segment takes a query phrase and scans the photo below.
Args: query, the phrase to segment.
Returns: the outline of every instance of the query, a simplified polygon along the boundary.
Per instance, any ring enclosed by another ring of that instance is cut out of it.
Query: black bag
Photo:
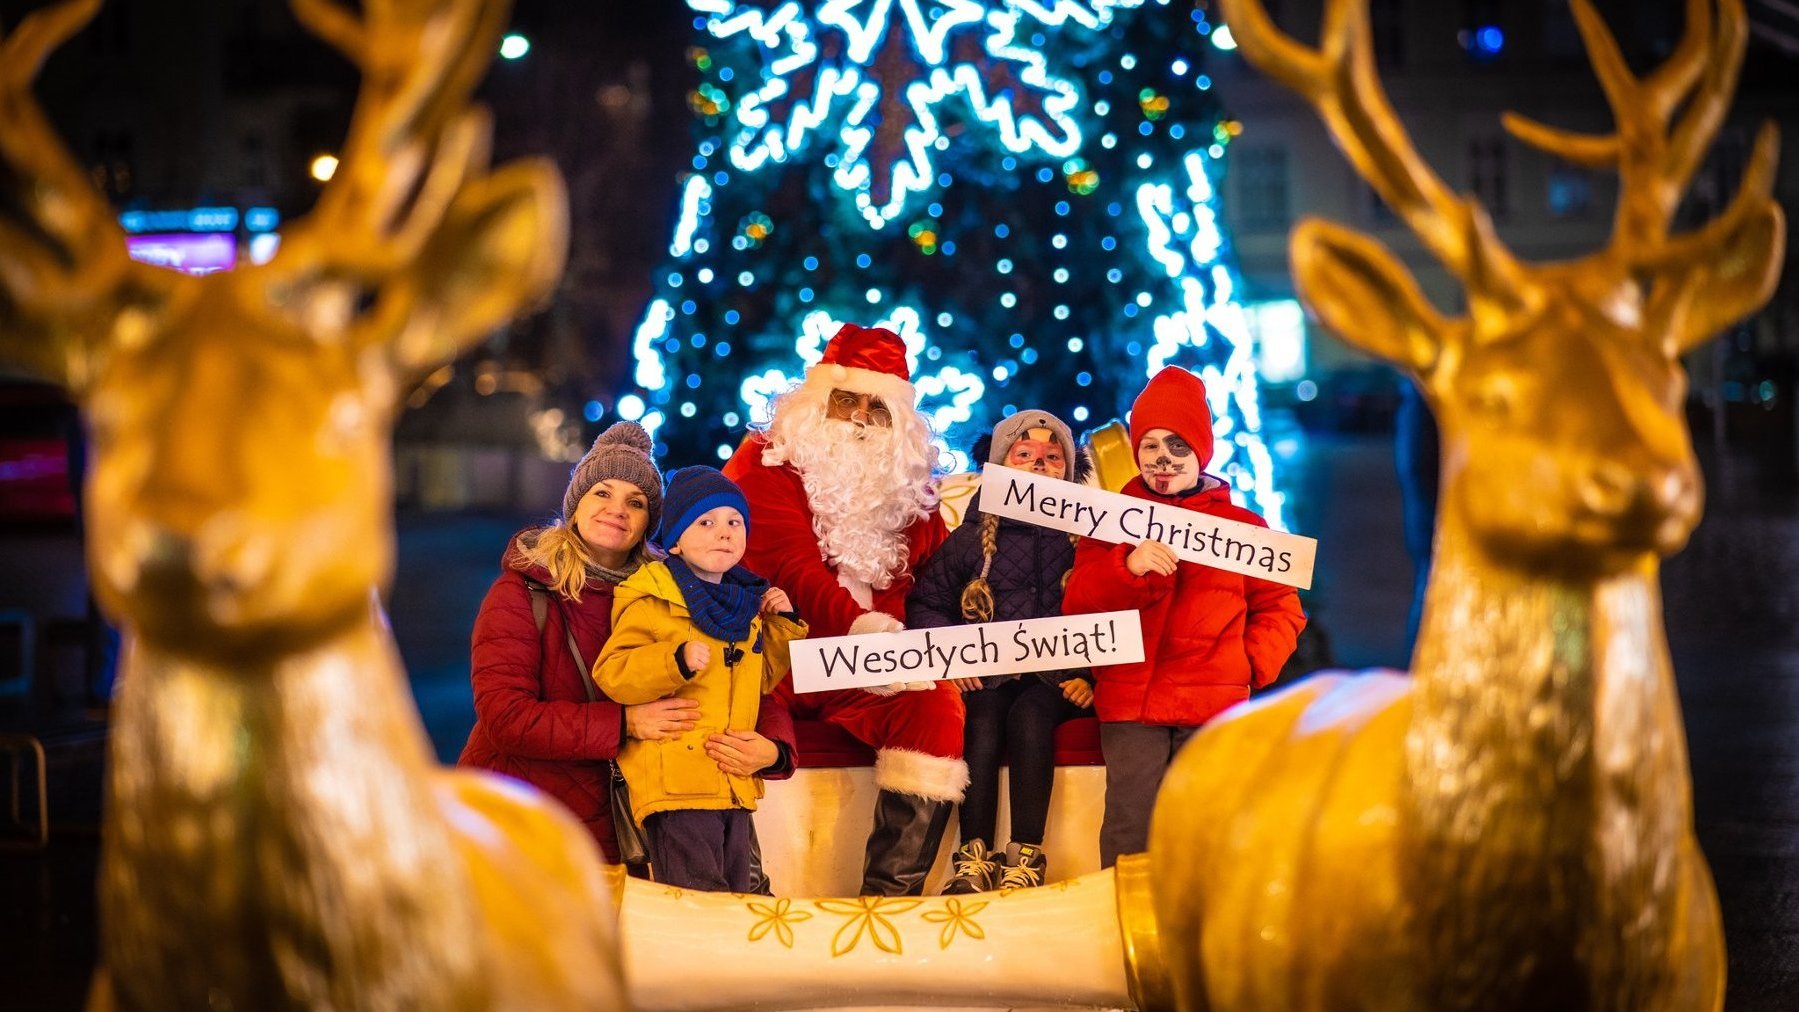
[[[601,760],[608,772],[611,816],[621,863],[628,865],[647,865],[649,861],[647,842],[643,829],[634,819],[628,785],[614,760]],[[581,680],[589,702],[598,702],[598,695],[593,681],[591,669],[581,656],[559,597],[546,586],[528,578],[524,581],[530,592],[534,619],[539,633],[545,628],[548,604],[553,600],[563,618],[566,643],[581,675]]]

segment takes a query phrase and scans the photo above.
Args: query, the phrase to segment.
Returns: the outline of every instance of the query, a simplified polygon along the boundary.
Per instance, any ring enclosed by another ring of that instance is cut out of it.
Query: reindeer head
[[[1649,552],[1665,555],[1680,548],[1698,519],[1702,490],[1684,419],[1685,375],[1679,356],[1767,301],[1778,273],[1784,232],[1783,214],[1770,198],[1777,142],[1771,125],[1764,127],[1736,198],[1722,215],[1696,232],[1670,237],[1669,222],[1723,115],[1741,65],[1746,33],[1740,0],[1721,0],[1715,26],[1711,0],[1688,0],[1686,36],[1665,64],[1645,79],[1631,76],[1612,37],[1588,0],[1571,0],[1574,15],[1617,123],[1614,134],[1579,136],[1507,114],[1505,125],[1517,138],[1585,166],[1615,168],[1621,179],[1616,225],[1607,247],[1578,261],[1539,265],[1520,264],[1499,242],[1483,207],[1451,193],[1418,156],[1384,95],[1375,71],[1366,7],[1351,0],[1328,0],[1320,47],[1306,48],[1280,33],[1256,0],[1228,0],[1226,17],[1245,57],[1311,102],[1350,161],[1465,288],[1467,315],[1448,319],[1431,307],[1403,266],[1376,240],[1319,220],[1301,222],[1292,239],[1293,270],[1301,297],[1344,340],[1405,369],[1418,379],[1442,426],[1444,454],[1442,521],[1469,534],[1490,557],[1532,567],[1614,570]]]
[[[130,262],[111,210],[64,151],[30,95],[31,82],[46,55],[93,16],[101,0],[70,0],[27,17],[0,42],[0,357],[69,388],[84,407],[92,438],[86,524],[95,592],[110,613],[154,643],[188,652],[226,654],[297,647],[365,614],[368,591],[391,575],[389,440],[393,418],[410,385],[545,293],[561,270],[565,244],[565,200],[553,167],[521,163],[487,172],[488,118],[467,102],[505,23],[507,3],[478,0],[365,0],[360,21],[328,0],[293,0],[302,21],[358,64],[365,80],[338,172],[308,217],[285,231],[280,253],[268,264],[194,279]]]

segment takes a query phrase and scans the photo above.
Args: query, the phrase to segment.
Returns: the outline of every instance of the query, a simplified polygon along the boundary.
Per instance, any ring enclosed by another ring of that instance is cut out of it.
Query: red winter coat
[[[940,515],[935,510],[906,529],[909,546],[907,567],[886,589],[873,591],[873,609],[863,609],[839,582],[835,569],[822,558],[811,509],[799,472],[789,465],[769,466],[761,461],[768,442],[761,434],[750,434],[722,469],[742,490],[751,510],[748,548],[742,564],[786,592],[814,638],[847,635],[852,621],[871,610],[885,612],[904,622],[906,597],[920,563],[943,543],[948,532]]]
[[[1294,649],[1305,619],[1294,588],[1186,561],[1179,562],[1175,575],[1131,575],[1124,562],[1135,546],[1083,539],[1078,547],[1064,599],[1065,615],[1132,609],[1140,610],[1145,661],[1095,668],[1095,711],[1101,721],[1182,726],[1200,726],[1229,706],[1248,698],[1250,688],[1271,684]],[[1262,517],[1231,502],[1228,487],[1221,482],[1184,499],[1157,495],[1138,476],[1121,490],[1126,495],[1265,527]]]
[[[538,630],[525,577],[550,586],[548,570],[530,564],[518,550],[518,542],[537,533],[528,529],[510,542],[502,561],[503,572],[492,584],[478,612],[472,638],[472,680],[477,721],[458,760],[459,765],[484,768],[526,781],[558,800],[586,825],[611,863],[619,860],[611,817],[609,775],[604,760],[616,758],[624,731],[623,707],[596,692],[597,701],[590,703],[582,682],[592,679],[571,657],[564,631],[566,617],[582,655],[592,663],[610,635],[613,585],[600,579],[590,579],[578,602],[564,598],[549,603],[542,632]],[[782,747],[785,758],[797,754],[791,714],[776,702],[762,707],[756,730]],[[790,760],[778,772],[764,773],[764,780],[791,776]]]

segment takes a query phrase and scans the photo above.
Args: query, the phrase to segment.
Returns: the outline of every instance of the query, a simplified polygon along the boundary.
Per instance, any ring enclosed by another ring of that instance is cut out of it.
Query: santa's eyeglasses
[[[863,394],[841,389],[832,389],[828,399],[828,416],[835,419],[861,422],[879,427],[890,427],[892,423],[892,412],[878,396]]]

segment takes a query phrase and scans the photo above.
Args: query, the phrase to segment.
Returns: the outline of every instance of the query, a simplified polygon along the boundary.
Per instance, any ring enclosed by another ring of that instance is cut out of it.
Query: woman
[[[519,532],[508,545],[499,575],[482,603],[472,637],[472,679],[477,720],[458,762],[520,778],[556,798],[584,822],[609,861],[620,861],[610,797],[611,766],[624,739],[656,740],[674,737],[697,726],[697,703],[674,698],[625,707],[600,695],[591,680],[591,665],[610,635],[613,589],[659,552],[644,536],[659,523],[663,489],[646,430],[632,422],[620,422],[605,430],[573,470],[558,521]],[[770,700],[754,732],[726,732],[707,741],[706,752],[727,774],[777,779],[791,775],[795,750],[790,713]]]

